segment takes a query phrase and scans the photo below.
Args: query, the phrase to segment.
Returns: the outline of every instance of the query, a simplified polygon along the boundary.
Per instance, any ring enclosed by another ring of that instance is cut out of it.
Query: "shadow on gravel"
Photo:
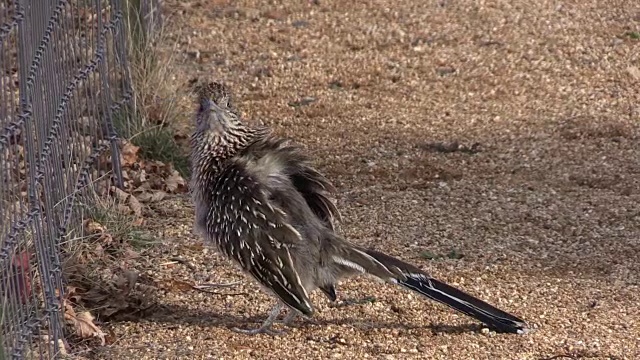
[[[179,305],[164,305],[159,307],[155,313],[145,318],[145,320],[158,323],[173,324],[177,327],[181,325],[195,325],[211,327],[240,328],[249,328],[258,327],[268,314],[243,317],[211,311],[205,311],[194,309]],[[349,317],[343,319],[331,320],[303,319],[299,318],[288,328],[305,329],[310,329],[317,327],[348,325],[365,332],[376,329],[429,330],[434,334],[459,334],[475,332],[480,332],[483,327],[479,324],[450,325],[437,323],[426,326],[418,326],[396,322],[385,322],[375,321],[365,322]],[[282,328],[282,324],[276,324],[275,328]]]

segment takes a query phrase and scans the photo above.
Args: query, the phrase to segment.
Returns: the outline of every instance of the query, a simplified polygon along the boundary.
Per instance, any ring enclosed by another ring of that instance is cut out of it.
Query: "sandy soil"
[[[475,321],[406,291],[360,279],[344,282],[339,289],[341,299],[374,296],[376,301],[339,308],[331,307],[319,293],[314,298],[318,308],[315,324],[298,322],[286,335],[248,337],[229,331],[231,326],[257,326],[274,303],[213,251],[201,248],[191,230],[193,210],[187,197],[175,197],[164,203],[155,223],[164,243],[147,253],[145,277],[217,282],[242,281],[240,285],[211,294],[195,291],[159,291],[158,309],[138,321],[106,324],[119,340],[90,354],[94,359],[297,359],[302,358],[397,359],[640,359],[640,39],[640,1],[467,1],[378,0],[369,2],[333,1],[169,1],[165,1],[169,41],[176,42],[174,80],[182,85],[197,76],[221,79],[233,87],[240,109],[249,121],[261,121],[304,145],[339,189],[338,202],[343,215],[342,232],[352,241],[405,259],[441,278],[530,321],[538,329],[525,336],[485,333]],[[194,268],[167,262],[176,255],[188,259]],[[448,254],[453,250],[460,255],[431,261],[428,254]],[[185,123],[175,124],[182,134],[189,134],[190,121],[185,115]]]

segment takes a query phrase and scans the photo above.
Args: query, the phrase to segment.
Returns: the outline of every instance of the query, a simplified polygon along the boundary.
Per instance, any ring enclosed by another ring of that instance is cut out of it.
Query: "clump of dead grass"
[[[108,197],[103,197],[93,196],[92,202],[87,204],[82,204],[83,212],[83,233],[95,233],[96,227],[108,229],[109,242],[116,241],[120,243],[125,243],[137,249],[142,249],[150,246],[153,242],[146,233],[141,226],[141,219],[136,216],[138,209],[135,208],[139,206],[136,201],[126,198],[130,195],[112,186],[111,193]]]
[[[154,244],[154,238],[140,226],[142,222],[139,209],[141,205],[136,201],[132,201],[124,191],[112,187],[108,194],[99,195],[92,186],[77,207],[77,213],[81,221],[81,226],[75,236],[70,236],[64,245],[65,254],[63,267],[65,276],[69,283],[95,283],[96,278],[100,278],[100,272],[122,266],[118,263],[118,259],[138,257],[136,253]]]
[[[153,306],[155,302],[147,289],[137,284],[138,274],[134,269],[142,251],[155,243],[155,238],[141,227],[140,204],[123,191],[114,187],[106,194],[100,195],[91,185],[76,209],[81,221],[81,226],[75,236],[70,236],[64,245],[64,253],[62,266],[66,284],[63,294],[64,319],[77,341],[71,341],[76,345],[87,339],[99,339],[102,345],[111,342],[110,335],[102,330],[101,323],[112,318],[139,313]]]
[[[188,175],[188,161],[187,157],[175,140],[173,125],[182,115],[177,103],[177,95],[180,91],[179,87],[171,77],[171,70],[173,61],[172,52],[168,52],[168,56],[161,56],[157,47],[170,45],[168,38],[162,27],[151,30],[151,22],[142,15],[142,4],[141,0],[130,0],[126,2],[127,36],[127,41],[131,82],[133,94],[133,100],[130,106],[124,109],[115,116],[115,127],[120,136],[127,139],[140,148],[141,156],[149,160],[156,160],[166,163],[172,163],[182,176]]]

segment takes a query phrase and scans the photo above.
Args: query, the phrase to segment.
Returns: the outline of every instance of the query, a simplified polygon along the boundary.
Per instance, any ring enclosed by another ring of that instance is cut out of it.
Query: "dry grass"
[[[282,337],[247,337],[229,331],[227,327],[257,325],[273,303],[248,281],[223,296],[170,287],[160,291],[160,311],[137,322],[110,323],[118,341],[91,354],[95,358],[201,359],[228,358],[353,358],[522,359],[634,359],[640,357],[640,247],[640,98],[639,87],[640,42],[632,35],[640,30],[640,3],[631,1],[421,1],[413,0],[362,2],[320,1],[318,6],[305,1],[165,2],[171,20],[166,39],[179,43],[170,81],[181,87],[195,76],[220,78],[234,87],[239,106],[249,120],[262,121],[307,146],[320,167],[338,186],[344,233],[352,242],[377,248],[406,259],[442,278],[529,320],[539,328],[527,336],[483,334],[474,321],[400,290],[359,279],[346,282],[339,287],[341,298],[375,296],[377,301],[344,308],[331,308],[317,295],[317,325],[301,324]],[[165,241],[139,270],[156,280],[225,281],[242,277],[215,252],[200,247],[191,232],[192,212],[187,198],[174,197],[158,208],[154,226]],[[433,143],[454,141],[473,151],[444,151]],[[191,124],[185,114],[174,126],[183,137]],[[185,95],[177,104],[186,115],[191,101]],[[177,255],[187,259],[192,268],[169,260]],[[446,255],[433,262],[425,253]],[[446,257],[453,249],[464,257]]]
[[[127,0],[127,22],[129,31],[127,32],[128,52],[130,63],[130,74],[133,93],[132,107],[124,110],[116,116],[116,127],[120,135],[141,148],[141,154],[144,158],[174,164],[177,170],[184,174],[188,173],[188,162],[184,151],[177,145],[172,127],[182,115],[177,104],[178,94],[184,91],[173,77],[172,65],[175,61],[173,54],[177,52],[177,43],[168,39],[168,35],[164,27],[152,32],[145,31],[145,26],[149,26],[141,16],[140,10],[141,2],[137,0]],[[165,56],[159,56],[157,49],[159,44],[172,50]]]

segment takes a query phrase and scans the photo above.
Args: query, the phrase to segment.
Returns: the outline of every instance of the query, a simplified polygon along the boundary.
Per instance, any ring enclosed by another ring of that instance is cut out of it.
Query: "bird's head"
[[[223,162],[236,154],[258,138],[264,136],[269,132],[267,128],[253,128],[242,122],[239,114],[233,105],[230,93],[225,85],[217,82],[211,82],[195,87],[198,97],[198,106],[195,118],[195,130],[191,136],[191,150],[193,166],[197,168],[206,163],[209,167],[211,162]]]
[[[196,115],[196,132],[222,135],[239,127],[243,126],[239,118],[239,114],[233,105],[230,92],[224,84],[216,82],[212,82],[196,87],[198,98],[198,109]]]

